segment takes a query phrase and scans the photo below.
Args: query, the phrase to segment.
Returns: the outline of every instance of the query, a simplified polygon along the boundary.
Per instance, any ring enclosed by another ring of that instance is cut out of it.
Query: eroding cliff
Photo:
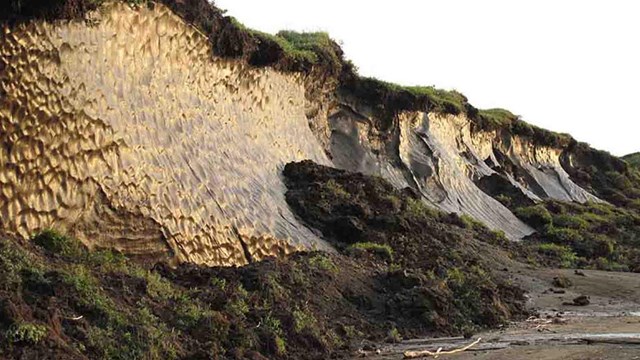
[[[96,24],[89,26],[83,21],[49,23],[33,22],[13,28],[5,27],[0,41],[1,85],[3,96],[0,105],[0,141],[1,227],[24,236],[46,227],[62,228],[89,244],[111,246],[133,253],[175,254],[178,260],[212,264],[244,264],[250,259],[316,246],[323,247],[323,242],[296,221],[286,205],[280,172],[285,163],[309,158],[327,164],[327,158],[310,130],[305,115],[305,91],[297,75],[286,75],[267,68],[255,69],[238,62],[212,58],[208,39],[163,6],[135,9],[123,4],[111,4],[94,15]]]
[[[534,202],[547,198],[581,202],[600,200],[574,183],[560,164],[562,149],[538,145],[527,139],[513,135],[506,135],[496,131],[472,131],[472,122],[464,115],[447,115],[417,111],[407,111],[397,115],[390,130],[380,131],[372,124],[379,123],[372,111],[366,107],[358,108],[351,98],[337,107],[329,119],[332,127],[331,142],[331,152],[334,164],[341,168],[382,176],[398,187],[410,186],[418,190],[427,202],[444,211],[466,214],[482,221],[492,228],[504,231],[508,237],[515,240],[532,233],[533,229],[514,216],[512,212],[493,198],[497,195],[477,183],[497,176],[516,192]]]
[[[355,92],[338,88],[346,70],[318,67],[300,72],[248,65],[251,61],[218,57],[213,44],[227,43],[235,38],[209,38],[163,5],[136,7],[113,1],[81,20],[46,22],[35,20],[17,25],[3,25],[0,43],[0,215],[0,227],[27,238],[32,233],[50,227],[64,230],[89,245],[114,248],[143,257],[210,264],[240,264],[301,249],[329,247],[294,216],[285,201],[281,170],[287,162],[309,159],[325,165],[381,176],[398,188],[411,187],[429,204],[444,211],[470,215],[517,241],[534,230],[514,216],[497,198],[504,189],[531,204],[546,198],[582,202],[600,200],[574,183],[562,165],[565,149],[501,130],[476,128],[473,119],[450,102],[435,108],[428,98],[417,98],[408,93],[380,100],[382,108],[403,105],[406,109],[382,112]],[[261,51],[282,56],[282,51],[262,34],[252,56]]]

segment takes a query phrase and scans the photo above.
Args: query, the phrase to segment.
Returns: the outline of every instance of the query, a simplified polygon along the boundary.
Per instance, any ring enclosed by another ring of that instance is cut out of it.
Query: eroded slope
[[[286,162],[304,159],[384,177],[398,188],[412,187],[424,201],[441,210],[471,215],[516,241],[535,230],[514,216],[500,197],[506,192],[525,206],[546,199],[583,202],[600,200],[585,190],[593,183],[572,163],[589,164],[590,150],[577,157],[567,152],[568,145],[552,134],[512,118],[502,123],[505,110],[478,112],[461,94],[429,88],[403,88],[357,77],[353,65],[344,59],[340,48],[325,35],[287,33],[290,40],[304,44],[299,50],[286,40],[243,28],[206,2],[194,0],[187,3],[164,2],[206,32],[206,36],[163,5],[132,7],[121,2],[110,2],[84,19],[50,22],[36,20],[4,25],[0,42],[1,136],[0,170],[2,229],[25,236],[48,227],[64,230],[88,244],[115,248],[153,260],[164,259],[210,264],[239,264],[304,248],[327,248],[325,243],[297,220],[286,205],[280,171]],[[49,18],[75,18],[95,6],[86,2],[78,14],[64,12],[74,3],[62,1],[57,8],[30,16]],[[500,126],[481,125],[496,115]]]
[[[304,89],[295,75],[284,75],[268,68],[254,69],[237,62],[211,58],[208,39],[163,6],[135,10],[124,4],[112,4],[102,10],[95,25],[88,26],[84,21],[50,23],[34,22],[14,28],[4,27],[0,50],[2,100],[0,104],[1,144],[0,167],[2,228],[23,235],[49,227],[64,229],[90,244],[111,246],[130,252],[163,254],[173,252],[178,260],[214,264],[238,264],[298,248],[324,245],[308,230],[297,224],[284,201],[280,170],[289,161],[310,158],[326,164],[326,157],[309,129],[305,115]]]

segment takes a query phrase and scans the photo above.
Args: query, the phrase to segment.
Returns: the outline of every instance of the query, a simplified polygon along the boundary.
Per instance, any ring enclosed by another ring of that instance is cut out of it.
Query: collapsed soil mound
[[[211,358],[230,359],[320,359],[346,356],[372,341],[396,341],[403,337],[433,334],[458,334],[482,327],[493,326],[523,314],[523,292],[493,275],[479,254],[494,247],[500,236],[465,218],[433,211],[408,195],[395,190],[383,180],[303,162],[287,165],[285,172],[290,187],[287,198],[299,215],[325,233],[337,247],[338,253],[300,253],[279,259],[273,258],[241,267],[208,267],[184,264],[175,269],[162,264],[146,269],[113,250],[88,251],[78,242],[52,231],[43,232],[28,242],[3,236],[0,246],[0,358],[39,359],[52,356],[61,359],[207,359]]]
[[[306,222],[319,230],[341,251],[348,254],[372,253],[377,255],[366,260],[380,267],[387,266],[387,271],[380,276],[392,292],[387,302],[387,309],[399,323],[412,331],[446,330],[459,331],[469,326],[495,326],[511,316],[522,312],[521,301],[522,291],[503,282],[491,275],[491,268],[483,259],[482,252],[500,252],[494,245],[507,244],[503,234],[491,231],[467,217],[444,213],[427,207],[408,189],[399,192],[383,179],[321,166],[309,161],[288,164],[284,170],[289,190],[286,195],[287,201],[295,212]]]

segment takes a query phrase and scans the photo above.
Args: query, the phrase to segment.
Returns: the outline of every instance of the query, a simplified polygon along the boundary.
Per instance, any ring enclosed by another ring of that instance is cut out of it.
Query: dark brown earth
[[[435,350],[439,347],[449,348],[460,348],[481,336],[481,342],[466,352],[440,358],[447,359],[495,359],[499,360],[522,359],[560,360],[569,359],[621,359],[625,360],[640,359],[640,278],[637,274],[588,270],[583,271],[584,277],[569,269],[533,268],[510,262],[509,267],[512,279],[528,291],[528,308],[538,315],[528,321],[512,322],[505,328],[478,333],[471,339],[454,338],[444,339],[417,339],[390,346],[383,346],[381,355],[371,354],[366,358],[377,359],[401,359],[405,350]],[[592,302],[585,306],[562,305],[577,296],[588,296]],[[564,288],[555,287],[552,280],[559,276],[569,279],[574,285]],[[550,290],[565,290],[561,294]]]
[[[575,335],[574,328],[582,326],[596,334],[628,331],[634,325],[631,310],[639,308],[640,281],[636,274],[589,271],[553,270],[522,264],[513,253],[519,248],[472,219],[439,212],[425,206],[410,190],[398,191],[382,179],[330,168],[307,162],[287,164],[284,174],[288,188],[286,199],[300,218],[334,245],[336,253],[299,253],[279,259],[272,258],[240,268],[210,268],[186,264],[173,268],[160,264],[147,269],[113,250],[88,250],[76,242],[49,230],[29,241],[3,236],[0,247],[0,358],[13,359],[130,359],[147,357],[169,359],[318,359],[351,357],[360,352],[381,349],[387,358],[394,358],[404,345],[388,346],[403,339],[481,334],[503,348],[474,353],[512,357],[518,352],[503,343],[501,336],[520,336],[517,341],[523,349],[543,349],[561,357],[571,353],[563,347],[548,351],[549,343],[560,344],[557,340],[544,338],[534,345],[527,342],[539,333],[530,322],[521,322],[532,313],[542,319],[560,313],[566,322],[544,325],[551,333]],[[588,306],[562,305],[582,296],[589,298]],[[619,345],[601,344],[585,350],[604,351]],[[630,345],[621,345],[619,354],[632,353]],[[414,347],[423,347],[424,340],[409,342]],[[483,333],[498,327],[506,330]],[[470,341],[460,338],[455,345]]]
[[[496,327],[512,319],[526,317],[524,292],[490,265],[508,260],[508,255],[496,246],[503,240],[499,235],[455,215],[438,212],[427,208],[407,191],[401,193],[383,180],[321,166],[310,162],[288,164],[284,172],[289,188],[286,197],[293,208],[309,225],[324,233],[337,249],[335,253],[299,253],[279,259],[271,259],[239,268],[210,268],[186,264],[173,268],[160,264],[149,269],[112,250],[88,250],[75,241],[52,231],[45,232],[28,241],[4,236],[0,248],[0,358],[15,359],[130,359],[147,357],[169,359],[256,359],[269,358],[292,359],[324,359],[332,357],[348,357],[359,349],[413,337],[469,334],[482,329]]]

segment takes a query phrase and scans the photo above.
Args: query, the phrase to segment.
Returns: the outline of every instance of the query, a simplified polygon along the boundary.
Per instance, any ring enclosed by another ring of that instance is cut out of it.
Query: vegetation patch
[[[347,253],[356,254],[360,254],[363,252],[371,253],[381,258],[381,259],[390,261],[393,260],[393,249],[389,245],[385,244],[380,244],[369,242],[360,242],[349,246],[346,250]]]
[[[396,329],[403,334],[414,334],[435,329],[446,329],[459,333],[469,328],[492,326],[521,311],[516,300],[506,295],[513,287],[492,276],[489,264],[485,264],[478,250],[496,251],[506,239],[503,234],[491,231],[482,224],[470,218],[441,212],[431,208],[408,192],[399,192],[383,179],[321,166],[309,161],[286,164],[284,172],[288,188],[286,198],[292,209],[308,223],[324,233],[340,252],[357,257],[358,261],[374,267],[387,268],[387,275],[380,279],[385,289],[393,289],[386,303],[386,313],[396,320]],[[336,194],[337,185],[351,196],[347,197]],[[511,294],[519,294],[517,289]],[[492,299],[501,299],[497,303]]]
[[[537,233],[526,240],[525,244],[529,244],[538,254],[542,255],[543,261],[563,267],[580,267],[607,270],[623,270],[640,271],[640,244],[637,235],[640,230],[640,217],[633,210],[625,209],[602,203],[566,203],[549,200],[534,206],[517,208],[514,213],[524,221],[536,228]]]
[[[47,335],[48,331],[47,327],[43,325],[30,323],[19,323],[11,325],[9,329],[5,332],[5,339],[10,343],[20,343],[37,344],[41,342]]]
[[[640,152],[636,152],[636,153],[629,154],[622,157],[622,158],[626,163],[635,168],[639,168],[640,166]]]

